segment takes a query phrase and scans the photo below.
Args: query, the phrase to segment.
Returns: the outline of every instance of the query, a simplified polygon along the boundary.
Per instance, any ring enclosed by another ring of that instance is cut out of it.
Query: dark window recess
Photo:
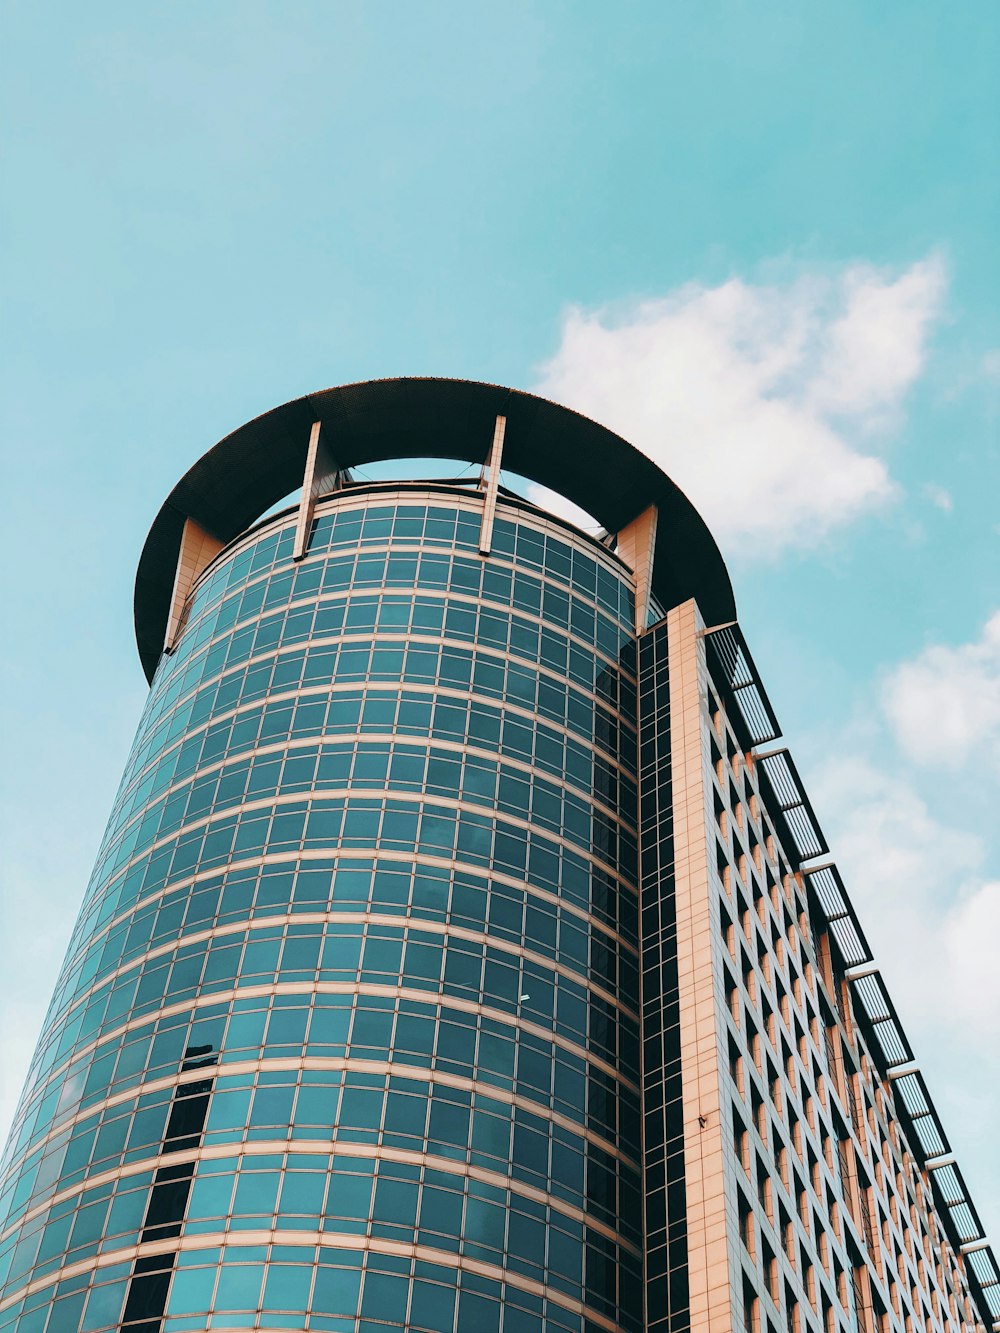
[[[137,1257],[131,1275],[122,1323],[123,1333],[160,1333],[176,1252],[172,1250],[165,1254]],[[140,1244],[179,1238],[194,1173],[195,1161],[160,1167],[155,1175],[140,1240]],[[164,1153],[187,1151],[201,1146],[214,1079],[204,1078],[178,1085],[167,1122],[162,1149]],[[182,1072],[212,1068],[217,1062],[212,1046],[187,1047],[181,1067]]]

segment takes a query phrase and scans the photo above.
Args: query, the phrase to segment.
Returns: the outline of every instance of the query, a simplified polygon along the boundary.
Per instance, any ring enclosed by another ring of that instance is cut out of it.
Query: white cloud
[[[971,890],[947,913],[944,924],[943,941],[947,962],[947,973],[951,986],[949,998],[965,1021],[975,1031],[1000,1036],[1000,971],[996,960],[997,941],[1000,937],[1000,881],[994,880],[983,883]]]
[[[858,757],[832,759],[812,785],[812,793],[846,884],[889,990],[988,1230],[1000,1233],[1000,1138],[995,1133],[997,1091],[1000,1086],[1000,970],[996,965],[996,942],[1000,935],[1000,881],[984,877],[990,854],[983,838],[950,825],[936,814],[906,773],[893,775],[872,761]]]
[[[975,878],[986,854],[980,837],[948,826],[933,814],[924,799],[905,777],[894,776],[861,756],[832,759],[822,768],[812,794],[849,890],[858,902],[861,920],[878,958],[887,964],[893,992],[902,1013],[933,1020],[938,999],[926,986],[926,976],[939,958],[942,934],[952,927],[952,915],[961,899],[980,890]]]
[[[625,309],[570,310],[565,318],[558,352],[542,369],[537,391],[582,411],[612,427],[661,464],[699,508],[726,549],[771,554],[786,546],[815,544],[826,532],[885,502],[894,491],[885,461],[859,443],[896,422],[905,393],[923,370],[929,333],[940,310],[946,283],[943,262],[933,256],[894,276],[867,266],[850,266],[835,277],[804,277],[785,285],[754,285],[735,278],[713,289],[693,284]]]
[[[823,756],[811,793],[862,923],[988,1229],[1000,1229],[1000,1141],[994,1131],[1000,1075],[1000,970],[996,963],[996,943],[1000,935],[1000,881],[997,877],[994,831],[982,816],[985,782],[970,760],[979,742],[1000,741],[1000,615],[994,615],[976,641],[956,647],[934,646],[896,668],[884,683],[877,705],[864,708],[846,735],[842,728],[836,745],[820,745]],[[954,767],[947,784],[941,784],[939,766],[924,771],[910,760],[947,760]],[[899,744],[895,748],[886,734],[887,726]]]
[[[946,513],[950,513],[953,509],[953,498],[948,490],[938,484],[927,482],[923,488],[923,492],[927,499],[937,508]]]
[[[930,645],[915,660],[902,664],[891,673],[883,686],[882,703],[899,745],[910,758],[922,764],[938,763],[955,769],[979,749],[995,754],[1000,740],[1000,611],[991,616],[978,640],[956,647]]]
[[[870,426],[879,425],[883,414],[892,411],[923,368],[927,330],[939,312],[945,285],[944,265],[936,255],[914,265],[894,281],[888,281],[875,269],[861,265],[848,270],[842,278],[843,313],[835,319],[824,336],[820,365],[808,392],[809,400],[820,410],[860,417]]]
[[[1000,971],[996,964],[996,942],[1000,935],[1000,881],[985,874],[992,867],[986,838],[949,824],[921,794],[912,772],[891,773],[883,766],[884,748],[877,762],[860,756],[831,758],[820,770],[810,791],[878,965],[952,1141],[988,1228],[1000,1231],[1000,1212],[992,1200],[1000,1198],[1000,1142],[994,1132],[997,1092],[1000,1087]]]

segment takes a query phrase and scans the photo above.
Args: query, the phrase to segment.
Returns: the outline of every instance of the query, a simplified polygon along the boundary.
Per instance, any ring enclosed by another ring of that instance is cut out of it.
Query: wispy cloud
[[[863,924],[889,973],[894,996],[904,1016],[936,1027],[942,1017],[941,994],[949,996],[949,1016],[953,1019],[960,1003],[962,1020],[972,1025],[979,1038],[1000,1032],[1000,975],[989,947],[978,941],[974,931],[988,927],[987,941],[995,941],[1000,930],[1000,882],[985,878],[986,848],[979,835],[955,827],[935,813],[906,773],[891,773],[869,759],[855,756],[833,758],[821,772],[812,794],[822,815],[848,886],[856,891]],[[926,983],[930,975],[937,977],[935,987]]]
[[[811,793],[874,952],[951,1139],[967,1169],[970,1188],[989,1232],[1000,1235],[1000,1146],[995,1135],[996,1090],[1000,1083],[1000,970],[996,965],[996,941],[1000,936],[1000,880],[991,874],[987,840],[942,818],[907,771],[892,771],[874,759],[857,756],[830,760],[811,785]]]
[[[715,288],[689,284],[659,299],[640,301],[626,308],[571,309],[564,318],[559,348],[542,370],[536,390],[592,416],[618,431],[659,463],[699,507],[727,551],[770,555],[789,546],[811,546],[833,529],[886,502],[895,490],[886,464],[874,445],[898,425],[905,396],[924,368],[929,336],[942,308],[947,279],[941,258],[932,256],[895,275],[866,265],[850,265],[834,276],[806,276],[785,284],[754,284],[735,278]]]
[[[943,512],[948,513],[952,512],[954,505],[953,497],[947,489],[935,483],[927,482],[922,488],[924,494],[931,504]]]
[[[958,646],[930,645],[914,660],[900,665],[885,679],[881,701],[897,742],[908,757],[919,764],[941,764],[953,769],[962,765],[976,752],[996,756],[1000,742],[1000,611],[990,617],[978,639]]]
[[[1000,1231],[1000,1151],[993,1128],[1000,1075],[1000,971],[996,964],[996,942],[1000,935],[1000,886],[989,827],[981,822],[982,778],[971,758],[981,745],[991,752],[1000,738],[1000,612],[975,641],[956,647],[933,647],[895,668],[848,737],[841,733],[837,748],[828,747],[810,791],[879,963],[956,1148],[977,1158],[969,1183],[989,1230]],[[951,765],[946,802],[941,800],[940,763]]]

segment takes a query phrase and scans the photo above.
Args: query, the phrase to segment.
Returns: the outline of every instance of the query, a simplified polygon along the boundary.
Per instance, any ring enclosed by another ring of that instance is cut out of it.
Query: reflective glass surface
[[[224,551],[194,589],[176,651],[161,660],[29,1075],[0,1176],[0,1330],[303,1329],[638,1329],[641,1285],[633,597],[625,569],[602,547],[513,502],[500,502],[490,558],[478,555],[480,501],[455,490],[396,496],[350,490],[319,505],[307,559],[292,562],[294,512],[269,520]]]

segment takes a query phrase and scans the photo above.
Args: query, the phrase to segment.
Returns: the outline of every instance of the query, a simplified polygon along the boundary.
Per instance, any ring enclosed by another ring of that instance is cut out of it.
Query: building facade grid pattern
[[[264,1235],[279,1258],[310,1234],[318,1273],[311,1328],[355,1327],[348,1310],[396,1309],[410,1319],[469,1320],[485,1282],[500,1309],[499,1273],[519,1288],[506,1304],[504,1328],[561,1327],[632,1327],[627,1308],[640,1289],[633,681],[609,657],[631,640],[628,577],[611,555],[551,524],[510,511],[495,526],[501,559],[488,589],[469,590],[486,565],[463,549],[473,536],[466,497],[410,503],[350,499],[321,505],[309,562],[289,568],[290,516],[273,521],[221,557],[197,586],[176,651],[158,672],[12,1139],[5,1250],[9,1291],[33,1277],[26,1300],[0,1309],[0,1328],[64,1318],[73,1301],[87,1327],[114,1303],[102,1284],[85,1290],[138,1241],[145,1270],[116,1275],[128,1329],[146,1330],[137,1288],[166,1301],[164,1330],[227,1317],[227,1263],[202,1316],[186,1310],[205,1295],[215,1267],[196,1261],[212,1235],[239,1254],[234,1281],[263,1328],[288,1319],[253,1275],[271,1267],[240,1235]],[[421,1284],[376,1276],[386,1247],[409,1244],[424,1257],[451,1255],[450,1291]],[[176,1129],[183,1092],[211,1085],[196,1143]],[[327,1281],[316,1243],[355,1268]],[[281,1262],[286,1292],[303,1294],[304,1271]],[[325,1284],[334,1283],[344,1313],[330,1314]],[[54,1203],[37,1182],[59,1175]],[[175,1242],[166,1257],[147,1252],[160,1239]],[[394,567],[394,523],[404,551]],[[212,1070],[186,1069],[200,1054]]]
[[[671,751],[669,653],[666,624],[661,622],[638,640],[640,858],[643,1070],[643,1154],[646,1315],[647,1333],[686,1333],[691,1326],[689,1293],[684,1160],[684,1118],[677,964],[677,929],[674,879],[673,794]]]
[[[915,1152],[905,1096],[886,1074],[772,781],[692,601],[636,637],[634,576],[606,546],[507,496],[498,501],[489,557],[481,557],[482,496],[453,485],[353,485],[317,503],[304,560],[293,559],[297,510],[273,514],[230,543],[197,579],[157,670],[0,1167],[0,1333],[202,1333],[208,1329],[450,1333],[688,1333],[710,1309],[712,1333],[987,1333],[937,1184]],[[709,873],[686,884],[682,912],[708,913],[696,993],[678,969],[678,809],[688,857]],[[690,708],[672,718],[670,661],[683,661]],[[676,788],[680,771],[705,774],[695,797]],[[690,1078],[692,1041],[713,1079]]]
[[[908,1149],[891,1083],[880,1075],[857,1017],[832,938],[809,900],[804,877],[792,871],[778,801],[749,752],[737,709],[724,681],[717,678],[707,703],[706,728],[715,778],[719,929],[726,948],[726,1000],[734,1171],[741,1246],[744,1327],[755,1330],[863,1330],[872,1333],[934,1329],[984,1329],[958,1256],[943,1231],[930,1182]]]

